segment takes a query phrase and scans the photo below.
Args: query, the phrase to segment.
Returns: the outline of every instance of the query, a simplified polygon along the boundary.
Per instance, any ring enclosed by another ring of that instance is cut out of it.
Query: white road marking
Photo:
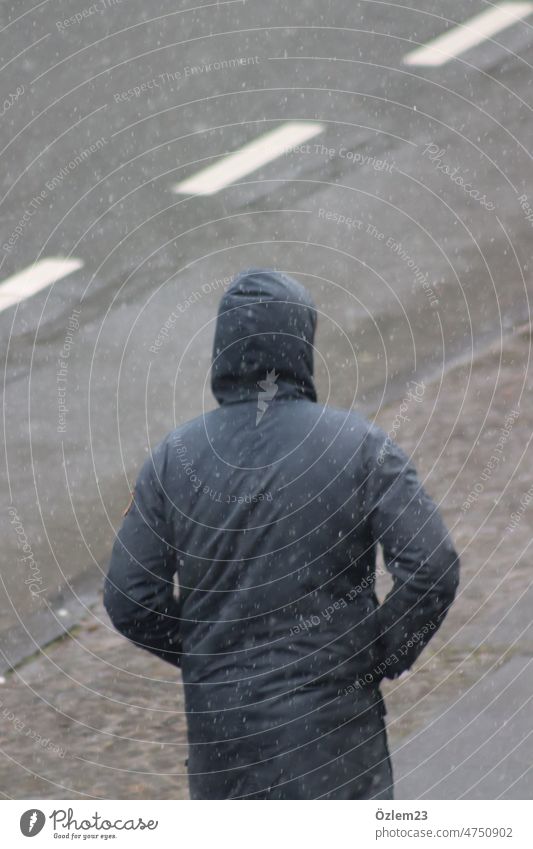
[[[533,2],[501,2],[437,37],[427,44],[412,51],[404,56],[403,61],[406,65],[433,66],[440,66],[472,47],[473,47],[500,31],[530,15],[533,11]]]
[[[83,267],[83,261],[76,259],[47,258],[39,261],[22,271],[8,278],[0,283],[0,312],[22,301],[67,275]]]
[[[180,194],[211,195],[231,184],[285,153],[290,149],[325,131],[325,125],[317,122],[303,122],[288,122],[246,144],[241,148],[173,187],[173,191]]]

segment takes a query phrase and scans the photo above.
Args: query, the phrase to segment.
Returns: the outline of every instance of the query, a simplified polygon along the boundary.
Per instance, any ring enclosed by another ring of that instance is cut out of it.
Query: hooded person
[[[293,279],[272,270],[253,269],[238,275],[222,298],[216,324],[211,381],[218,408],[180,426],[162,441],[140,471],[131,504],[114,544],[103,600],[115,628],[136,644],[181,669],[185,693],[189,748],[188,775],[192,799],[391,799],[393,784],[379,683],[383,677],[395,678],[410,667],[444,619],[458,585],[459,560],[435,505],[425,493],[407,456],[379,429],[356,412],[319,405],[312,375],[316,311],[308,292]],[[374,590],[376,549],[379,543],[393,583],[381,605]]]

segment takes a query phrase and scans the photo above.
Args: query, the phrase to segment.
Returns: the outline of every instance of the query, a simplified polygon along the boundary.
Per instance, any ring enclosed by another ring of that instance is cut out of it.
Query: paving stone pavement
[[[436,381],[418,386],[419,401],[409,400],[400,427],[396,418],[402,398],[379,411],[377,420],[412,455],[430,493],[439,503],[462,557],[462,579],[458,599],[441,630],[410,673],[385,685],[389,731],[398,798],[531,798],[533,784],[530,699],[533,691],[530,570],[532,504],[526,495],[532,484],[530,439],[533,433],[533,377],[530,362],[531,336],[527,327],[471,362],[458,366]],[[4,798],[163,798],[186,799],[186,728],[182,688],[173,668],[134,648],[112,630],[100,602],[90,608],[78,626],[9,673],[0,688],[0,787]],[[380,579],[380,592],[386,591],[386,579]],[[472,491],[469,507],[464,502]]]

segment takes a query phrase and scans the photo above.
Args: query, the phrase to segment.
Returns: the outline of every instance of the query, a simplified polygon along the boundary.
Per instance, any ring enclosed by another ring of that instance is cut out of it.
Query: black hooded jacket
[[[293,279],[269,270],[254,269],[238,276],[222,298],[216,328],[212,368],[212,389],[220,407],[178,427],[163,440],[140,471],[132,504],[115,541],[105,592],[105,605],[112,621],[126,637],[183,670],[189,738],[189,777],[193,798],[261,797],[278,798],[354,798],[353,777],[376,772],[375,763],[365,765],[363,737],[379,734],[355,719],[380,711],[379,681],[407,670],[443,620],[458,585],[459,560],[435,506],[423,490],[404,452],[358,413],[318,405],[313,378],[313,350],[317,314],[307,291]],[[376,545],[380,543],[393,588],[380,606],[374,590]],[[179,599],[173,581],[177,572]]]

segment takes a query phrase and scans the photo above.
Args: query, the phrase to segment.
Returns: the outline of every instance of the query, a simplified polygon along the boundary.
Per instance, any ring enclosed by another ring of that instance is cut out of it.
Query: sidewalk
[[[397,798],[531,798],[533,793],[533,746],[530,705],[533,694],[533,595],[529,565],[533,503],[533,479],[530,441],[533,434],[533,407],[529,328],[504,342],[502,356],[496,348],[471,366],[454,369],[441,384],[428,387],[423,402],[413,412],[414,432],[398,434],[403,446],[414,453],[420,472],[429,474],[429,489],[435,497],[443,499],[443,514],[462,556],[462,578],[458,598],[443,628],[411,674],[386,686]]]
[[[401,401],[381,410],[376,420],[412,455],[433,497],[442,504],[442,511],[463,559],[462,580],[458,598],[446,622],[413,671],[385,686],[397,798],[531,798],[533,791],[531,716],[533,642],[529,564],[533,495],[529,441],[533,432],[533,374],[529,365],[530,329],[504,339],[503,354],[496,347],[473,363],[454,368],[443,379],[424,386],[401,413],[410,420],[397,425]],[[111,629],[100,602],[89,612],[79,626],[7,675],[0,689],[0,786],[7,798],[187,798],[184,698],[171,667],[132,647]],[[472,492],[468,509],[463,505]]]

